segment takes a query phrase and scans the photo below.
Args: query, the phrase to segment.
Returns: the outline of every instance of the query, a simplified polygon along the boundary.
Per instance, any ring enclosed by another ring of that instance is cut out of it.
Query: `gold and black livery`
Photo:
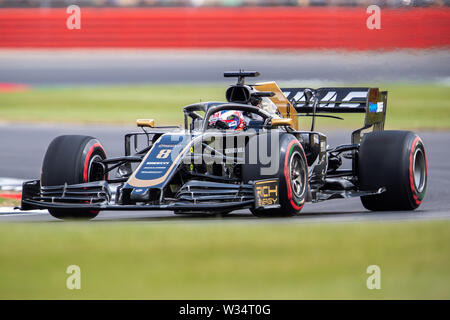
[[[155,119],[137,119],[138,131],[125,134],[124,156],[109,157],[100,142],[94,136],[66,135],[55,138],[49,146],[44,159],[41,179],[24,182],[21,206],[22,210],[47,209],[54,216],[61,219],[78,218],[91,219],[103,210],[170,210],[180,214],[186,213],[225,214],[238,209],[249,209],[255,216],[297,216],[306,202],[316,202],[341,198],[360,197],[363,205],[370,210],[412,210],[420,205],[426,192],[427,176],[425,147],[417,135],[408,131],[384,131],[387,103],[387,92],[365,87],[281,88],[274,82],[245,83],[247,79],[259,76],[259,72],[225,72],[224,77],[237,77],[237,83],[230,86],[225,92],[225,101],[217,101],[194,103],[183,108],[184,126],[157,126]],[[327,136],[316,130],[316,122],[322,117],[341,119],[346,113],[362,113],[364,124],[352,132],[349,143],[332,147],[328,145]],[[230,110],[241,114],[246,120],[243,130],[231,130],[224,121],[210,122],[214,114]]]

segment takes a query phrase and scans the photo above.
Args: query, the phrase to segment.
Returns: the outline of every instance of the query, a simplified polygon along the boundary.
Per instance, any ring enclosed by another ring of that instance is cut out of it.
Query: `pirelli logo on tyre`
[[[254,185],[255,199],[255,208],[266,207],[279,207],[279,186],[278,179],[268,179],[266,180],[262,180],[256,181]]]

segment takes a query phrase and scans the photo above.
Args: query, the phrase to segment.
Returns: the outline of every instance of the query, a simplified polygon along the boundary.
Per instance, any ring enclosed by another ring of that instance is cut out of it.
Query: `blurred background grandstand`
[[[41,7],[45,8],[50,7],[63,7],[74,4],[86,7],[201,7],[230,7],[243,6],[247,7],[264,6],[298,6],[302,7],[315,6],[330,6],[334,7],[341,6],[361,6],[366,7],[374,4],[383,7],[391,7],[395,8],[402,7],[420,7],[443,6],[450,6],[450,0],[0,0],[0,8]]]

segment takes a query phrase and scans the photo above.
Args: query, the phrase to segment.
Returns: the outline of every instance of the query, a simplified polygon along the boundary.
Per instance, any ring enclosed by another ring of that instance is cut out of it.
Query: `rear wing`
[[[373,131],[379,131],[384,130],[387,102],[387,91],[381,91],[377,88],[356,87],[352,88],[338,87],[323,87],[315,90],[317,96],[320,101],[316,108],[316,113],[365,113],[364,127],[354,132],[359,134],[362,130],[367,129],[373,126]],[[288,100],[293,106],[298,113],[313,114],[313,104],[307,100],[303,90],[308,88],[282,88],[281,90]],[[354,138],[359,141],[359,136]]]

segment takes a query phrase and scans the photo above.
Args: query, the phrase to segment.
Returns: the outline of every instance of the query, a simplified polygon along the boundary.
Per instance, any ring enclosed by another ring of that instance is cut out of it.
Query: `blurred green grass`
[[[20,204],[20,200],[16,199],[14,199],[4,198],[0,197],[0,207],[10,207],[19,206]]]
[[[135,86],[105,86],[83,87],[63,87],[35,88],[25,92],[7,93],[0,96],[0,108],[1,120],[13,121],[88,123],[107,123],[134,124],[137,118],[154,118],[160,126],[165,123],[172,124],[183,124],[183,116],[182,109],[185,105],[203,100],[204,101],[217,99],[224,95],[225,86],[163,85],[153,85],[145,86],[137,85]]]
[[[97,298],[142,299],[317,299],[450,299],[450,221],[389,222],[323,224],[267,223],[261,221],[254,223],[222,223],[216,220],[200,223],[193,220],[189,223],[121,222],[0,224],[0,299],[93,299]],[[81,290],[66,290],[66,267],[75,264],[81,267]],[[366,268],[370,265],[378,265],[381,269],[381,290],[368,290]]]
[[[106,123],[133,124],[137,118],[155,118],[158,125],[169,124],[181,124],[183,120],[182,110],[183,106],[200,101],[216,100],[223,101],[226,85],[136,85],[134,86],[49,87],[37,87],[26,92],[4,93],[0,94],[0,121],[25,122],[78,123]],[[382,89],[389,91],[386,127],[392,129],[424,129],[441,130],[450,129],[450,90],[449,86],[430,84],[385,84],[378,86]],[[338,128],[354,128],[362,126],[363,120],[362,115],[345,115],[346,121],[323,119],[318,120],[319,128],[325,127]],[[309,120],[302,118],[305,128],[309,128]]]

